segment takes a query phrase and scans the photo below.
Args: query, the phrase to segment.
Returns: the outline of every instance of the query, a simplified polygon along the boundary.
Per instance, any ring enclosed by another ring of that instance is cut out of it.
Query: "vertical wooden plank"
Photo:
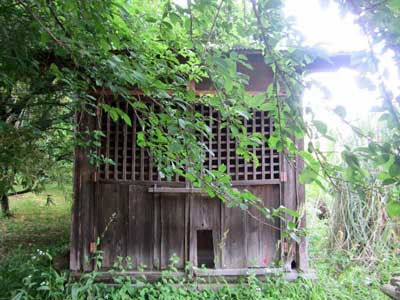
[[[274,161],[273,157],[274,157],[273,149],[270,147],[269,146],[270,152],[269,150],[270,164],[270,179],[274,179]],[[272,116],[269,116],[269,136],[272,136],[273,132],[273,127]]]
[[[161,211],[160,194],[154,194],[153,196],[154,208],[154,225],[153,229],[154,231],[153,236],[154,241],[153,260],[153,268],[157,270],[160,270],[161,266],[160,267],[161,257]]]
[[[278,243],[280,238],[279,221],[278,219],[272,220],[268,220],[254,207],[249,208],[249,213],[247,217],[247,229],[246,233],[248,249],[247,250],[247,267],[270,267],[275,265],[280,258],[280,252],[278,247]],[[270,208],[275,208],[279,207],[279,185],[263,185],[261,186],[250,186],[246,188],[261,199],[264,206]]]
[[[246,160],[244,160],[244,180],[248,180],[248,164]],[[244,117],[244,126],[247,130],[247,121]]]
[[[184,261],[183,261],[185,265],[189,260],[190,255],[189,254],[189,243],[190,235],[189,237],[190,223],[190,214],[191,202],[190,204],[191,198],[191,194],[187,194],[185,195],[184,206],[185,211],[184,214]]]
[[[287,153],[284,151],[281,155],[281,165],[283,172],[287,177],[285,181],[281,181],[282,191],[282,205],[289,209],[293,210],[297,210],[296,203],[296,178],[295,165],[295,161],[289,161],[287,157]],[[295,256],[295,245],[293,241],[285,241],[289,243],[287,248],[293,251],[289,253],[283,253],[283,263],[285,270],[291,270],[291,262]],[[286,227],[285,224],[288,220],[294,221],[292,216],[285,214],[285,221],[281,221],[281,226],[282,230]]]
[[[266,149],[265,145],[266,141],[263,141],[262,143],[261,156],[261,164],[262,180],[263,180],[267,179],[265,170],[266,168],[265,155]],[[264,139],[268,139],[267,138],[265,131],[265,115],[266,115],[264,111],[261,111],[261,132]]]
[[[200,112],[203,117],[203,121],[204,120],[205,114],[204,109],[204,105],[200,105]],[[200,141],[202,145],[204,142],[204,136],[201,132],[200,135]],[[205,158],[205,162],[207,160],[206,156]],[[208,155],[207,153],[206,155]],[[204,174],[203,172],[202,174]]]
[[[246,266],[247,258],[247,250],[246,227],[246,216],[245,212],[238,207],[229,208],[224,205],[224,234],[226,231],[226,237],[224,241],[223,256],[223,261],[224,263],[223,268],[243,268]]]
[[[260,224],[259,220],[261,220],[261,216],[258,210],[253,207],[248,207],[249,212],[246,221],[246,231],[245,233],[247,241],[247,256],[246,267],[265,267],[265,264],[263,262],[262,247],[264,246],[261,240],[262,235],[260,231],[261,224]],[[251,192],[260,198],[260,190],[258,186],[251,189]]]
[[[256,133],[256,119],[257,121],[256,114],[256,110],[253,109],[252,114],[253,114],[252,125],[252,132],[253,134]],[[253,160],[253,180],[256,180],[256,171],[257,169],[256,162],[257,161]],[[256,156],[256,148],[254,145],[252,148],[254,156]]]
[[[140,180],[143,181],[145,180],[144,176],[145,172],[145,165],[144,167],[145,161],[145,149],[142,147],[141,146],[140,153]]]
[[[231,177],[231,179],[234,179],[231,173],[230,166],[230,129],[227,125],[226,130],[226,153],[227,171],[227,175],[228,173]]]
[[[114,159],[114,164],[115,162],[114,169],[114,180],[118,180],[119,171],[118,170],[119,161],[118,157],[119,147],[119,132],[120,122],[119,120],[115,122],[115,140]],[[117,106],[119,109],[119,101],[117,101]]]
[[[239,156],[237,152],[235,151],[235,178],[236,180],[240,180],[239,171]],[[235,138],[235,150],[238,148],[238,140],[239,139]]]
[[[153,157],[152,153],[151,153],[149,148],[145,150],[149,151],[148,152],[149,160],[148,171],[149,177],[149,181],[153,181]],[[151,105],[152,111],[154,111],[154,105],[153,101]]]
[[[179,268],[183,268],[184,264],[184,251],[185,227],[184,223],[185,215],[185,207],[184,203],[185,199],[185,195],[163,194],[160,201],[161,203],[161,268],[163,269],[167,268],[170,263],[170,258],[173,256],[178,256],[179,261],[176,267]]]
[[[306,229],[306,225],[305,202],[305,186],[299,182],[299,177],[304,167],[304,161],[301,156],[296,156],[296,171],[295,175],[296,180],[297,200],[297,208],[302,210],[303,214],[300,221],[300,229]],[[297,247],[297,264],[298,268],[304,272],[307,272],[309,267],[308,264],[308,244],[307,237],[302,237],[298,246]],[[304,140],[302,139],[297,141],[297,146],[299,150],[304,150]]]
[[[83,156],[83,149],[79,147],[76,147],[74,153],[75,153],[74,168],[73,186],[74,194],[72,210],[71,223],[70,244],[70,270],[74,271],[78,271],[81,267],[80,260],[80,230],[81,224],[80,220],[81,202],[80,193],[82,184],[80,175],[81,171],[81,167]],[[78,121],[78,115],[74,118]]]
[[[133,185],[129,185],[129,205],[128,238],[128,254],[132,259],[133,267],[136,268],[142,267],[148,269],[153,269],[154,247],[155,246],[154,239],[154,214],[155,208],[152,194],[147,192],[147,188],[145,186]]]
[[[217,117],[217,159],[217,169],[221,164],[221,117],[220,112],[218,112]]]
[[[100,186],[101,192],[100,196],[98,200],[97,213],[98,221],[97,219],[98,232],[100,236],[100,247],[103,252],[103,268],[111,268],[118,257],[125,257],[127,253],[128,215],[128,200],[129,194],[128,185],[105,183]]]
[[[219,260],[220,258],[219,268],[224,268],[225,264],[224,258],[225,238],[225,208],[224,210],[225,204],[221,201],[217,201],[219,202],[220,220],[220,240],[218,244],[217,245],[219,253]]]
[[[107,117],[106,134],[106,158],[110,158],[110,122],[110,117],[108,113],[107,112]],[[110,164],[108,163],[106,163],[105,170],[105,176],[108,181],[109,178],[109,172]]]
[[[212,159],[213,157],[211,153],[213,149],[212,145],[212,141],[214,137],[213,138],[213,134],[211,133],[211,138],[209,140],[209,152],[208,156],[209,158],[208,165],[208,169],[211,170],[212,170]],[[212,132],[213,120],[213,113],[211,105],[209,108],[209,115],[210,119],[209,121],[209,125],[211,132]]]
[[[149,151],[149,164],[148,169],[149,167],[148,171],[149,175],[149,181],[153,181],[153,156],[150,151],[149,149],[146,151]]]
[[[123,124],[123,146],[122,153],[123,151],[122,166],[122,179],[125,180],[127,179],[126,175],[127,163],[127,125],[125,121]],[[129,102],[125,101],[125,108],[124,110],[127,115],[128,113],[128,103]]]
[[[88,158],[89,150],[85,148],[78,147],[80,156],[78,157],[79,163],[79,174],[77,182],[79,187],[77,196],[79,199],[78,201],[80,205],[78,213],[79,215],[79,239],[78,243],[79,249],[79,264],[84,271],[91,271],[93,268],[93,263],[89,256],[91,256],[90,249],[90,244],[94,239],[93,235],[94,217],[94,187],[93,176],[95,172],[95,167],[91,165]],[[78,130],[82,132],[88,130],[94,130],[96,127],[96,121],[93,117],[86,113],[78,114]],[[89,140],[88,136],[84,139]]]
[[[93,208],[93,223],[92,227],[93,235],[92,233],[93,238],[92,241],[89,247],[91,252],[92,252],[93,249],[91,248],[93,244],[92,243],[96,243],[98,238],[99,237],[100,237],[99,229],[97,225],[98,217],[98,213],[97,213],[99,209],[98,207],[100,203],[99,202],[99,198],[101,194],[101,185],[100,181],[96,181],[98,182],[95,182]],[[93,262],[93,270],[97,270],[97,266],[95,262]]]
[[[131,148],[132,154],[132,165],[131,163],[132,169],[131,168],[132,175],[132,181],[135,181],[136,179],[136,135],[137,119],[136,115],[133,115],[132,135],[132,150]]]
[[[192,194],[188,194],[187,198],[189,202],[190,209],[189,210],[189,221],[190,219],[189,228],[189,246],[188,244],[189,250],[189,260],[195,267],[197,264],[197,239],[196,234],[194,230],[192,230],[193,226],[194,218],[193,220],[194,208],[193,210],[194,202],[193,204],[194,199],[194,195]]]

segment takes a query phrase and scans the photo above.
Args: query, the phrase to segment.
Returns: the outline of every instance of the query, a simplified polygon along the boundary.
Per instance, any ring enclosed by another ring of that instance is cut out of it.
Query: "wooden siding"
[[[223,261],[223,268],[263,267],[272,266],[279,260],[280,255],[278,246],[278,242],[280,237],[280,225],[278,220],[266,220],[264,216],[254,208],[249,208],[249,213],[237,207],[231,208],[223,206],[223,212],[222,219],[224,223],[222,230],[223,239],[222,244],[224,245],[222,261]],[[271,185],[266,185],[262,186],[248,186],[247,189],[263,200],[264,206],[268,208],[277,208],[279,205],[279,186]]]
[[[170,263],[171,256],[175,256],[180,260],[176,266],[178,268],[183,268],[185,261],[185,196],[183,195],[166,194],[160,197],[161,209],[160,207],[161,223],[161,269],[167,268]]]
[[[103,251],[103,263],[102,267],[107,268],[111,268],[118,257],[127,257],[127,251],[128,215],[128,186],[116,184],[101,184],[99,189],[100,193],[97,197],[97,211],[96,215],[97,221],[97,231],[100,238],[100,250]]]
[[[254,268],[275,266],[279,259],[279,252],[277,247],[279,238],[279,221],[266,221],[257,210],[250,209],[251,215],[237,207],[229,208],[217,199],[212,199],[208,196],[197,194],[190,195],[180,194],[160,194],[148,192],[148,186],[132,185],[116,183],[99,183],[97,193],[95,231],[100,239],[100,246],[99,250],[103,251],[103,269],[109,269],[119,257],[131,257],[132,269],[161,270],[167,268],[170,263],[170,258],[175,255],[180,262],[175,266],[182,270],[186,261],[190,261],[194,266],[198,266],[197,255],[197,230],[212,230],[215,264],[216,269]],[[279,203],[279,185],[266,185],[264,186],[250,186],[246,188],[261,198],[267,207],[277,207]]]
[[[275,266],[280,257],[280,252],[278,243],[280,238],[280,230],[279,219],[268,220],[255,208],[249,208],[250,214],[247,214],[246,234],[247,240],[247,261],[246,265],[249,267],[270,267]],[[264,200],[263,205],[268,208],[275,208],[279,207],[279,201],[280,195],[279,186],[268,185],[270,186],[264,186],[248,187],[249,190],[255,195]]]
[[[156,238],[154,229],[155,217],[154,210],[155,212],[155,202],[152,195],[147,192],[146,187],[135,185],[131,185],[129,188],[129,203],[128,218],[129,222],[128,227],[128,238],[127,236],[128,246],[127,253],[129,257],[131,257],[133,268],[135,269],[139,268],[152,269],[155,261],[154,256],[154,250]]]

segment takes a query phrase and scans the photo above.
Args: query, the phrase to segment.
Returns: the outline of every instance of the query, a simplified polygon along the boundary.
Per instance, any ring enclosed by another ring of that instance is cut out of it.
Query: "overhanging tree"
[[[298,151],[291,138],[312,137],[313,130],[327,136],[326,125],[316,119],[309,126],[300,118],[301,108],[298,103],[303,87],[301,70],[316,57],[315,52],[301,50],[301,40],[284,17],[282,11],[283,1],[275,0],[244,1],[222,0],[189,1],[185,8],[168,1],[123,1],[117,0],[95,1],[8,0],[0,3],[1,47],[1,96],[7,108],[0,121],[12,131],[19,128],[19,117],[30,115],[24,122],[34,133],[35,121],[42,124],[39,131],[45,136],[47,131],[61,120],[71,122],[71,110],[84,110],[95,115],[99,106],[115,119],[123,118],[129,125],[130,119],[118,108],[103,105],[92,93],[107,90],[128,103],[141,117],[142,133],[138,134],[138,145],[150,148],[162,172],[168,176],[177,173],[188,178],[195,185],[200,185],[210,194],[245,208],[249,205],[258,206],[257,199],[231,188],[229,178],[223,170],[209,171],[203,169],[204,153],[208,150],[198,139],[199,134],[210,136],[208,125],[199,117],[190,113],[190,106],[199,101],[221,112],[223,126],[231,127],[231,135],[239,140],[239,150],[246,160],[254,159],[247,147],[267,141],[255,136],[249,136],[239,121],[240,117],[251,118],[251,110],[268,110],[278,126],[268,143],[277,150],[288,149],[292,157],[295,153],[303,157],[307,166],[302,176],[303,183],[326,181],[335,186],[335,178],[347,170],[328,163],[323,153],[311,142],[306,151]],[[236,73],[236,63],[246,64],[245,58],[232,51],[237,45],[261,50],[274,73],[273,83],[265,89],[265,93],[254,97],[248,96],[244,90],[245,78]],[[187,87],[188,80],[198,81],[205,77],[211,77],[217,93],[211,96],[197,98]],[[139,89],[166,113],[158,113],[128,93],[131,86]],[[23,114],[17,114],[13,123],[8,120],[9,111],[18,108]],[[354,176],[357,185],[362,182],[362,173],[358,172],[355,163],[348,166],[361,176]],[[356,159],[347,148],[344,154],[350,162]],[[30,113],[32,106],[38,107],[46,114]],[[390,184],[397,187],[398,175],[393,173]],[[4,169],[10,168],[10,157],[2,163]],[[258,207],[266,215],[271,214],[267,208]],[[338,108],[337,113],[343,115],[343,110]],[[394,152],[396,165],[398,152]],[[26,134],[27,145],[30,136]]]

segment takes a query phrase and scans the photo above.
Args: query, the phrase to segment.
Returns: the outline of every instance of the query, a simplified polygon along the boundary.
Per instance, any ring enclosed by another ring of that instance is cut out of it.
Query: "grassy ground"
[[[301,281],[288,283],[277,280],[262,283],[251,281],[234,290],[223,290],[219,292],[208,292],[203,294],[192,291],[178,291],[167,283],[157,287],[150,286],[140,291],[130,291],[128,298],[121,297],[122,289],[103,287],[96,287],[97,296],[93,296],[93,285],[90,280],[77,285],[69,283],[68,274],[55,273],[49,258],[64,257],[68,250],[71,200],[71,188],[61,191],[56,185],[49,185],[44,193],[36,195],[31,193],[11,198],[11,208],[14,218],[8,219],[0,218],[0,300],[7,299],[16,294],[16,299],[86,299],[87,297],[115,299],[231,299],[239,300],[252,299],[388,299],[379,290],[380,284],[388,282],[391,272],[400,268],[399,250],[394,246],[393,250],[384,249],[376,262],[368,267],[354,260],[351,253],[329,250],[327,246],[327,225],[312,216],[308,217],[313,227],[310,234],[310,259],[312,268],[318,272],[318,282]],[[77,289],[81,291],[81,297],[77,293]],[[49,194],[52,204],[48,203]]]
[[[49,185],[45,191],[39,194],[29,193],[15,196],[10,198],[10,206],[13,217],[8,219],[4,218],[0,218],[0,298],[9,291],[20,287],[23,279],[34,269],[46,265],[47,261],[43,254],[48,253],[55,257],[65,254],[68,250],[70,219],[71,197],[71,188],[61,189],[55,185]]]

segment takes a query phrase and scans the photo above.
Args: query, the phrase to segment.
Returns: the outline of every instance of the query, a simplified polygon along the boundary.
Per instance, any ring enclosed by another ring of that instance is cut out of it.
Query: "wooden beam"
[[[181,188],[177,187],[152,187],[148,188],[148,190],[149,193],[168,193],[173,194],[177,193],[194,194],[192,193],[199,194],[207,194],[200,188],[189,188],[185,187]]]

